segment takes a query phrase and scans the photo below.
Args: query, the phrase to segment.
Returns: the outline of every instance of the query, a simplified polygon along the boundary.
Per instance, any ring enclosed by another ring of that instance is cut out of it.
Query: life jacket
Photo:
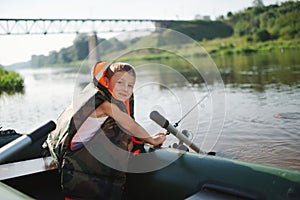
[[[128,113],[134,119],[134,99],[133,94],[129,100],[124,103],[116,100],[114,97],[113,92],[108,90],[105,86],[104,76],[109,63],[103,62],[98,62],[95,66],[93,72],[93,82],[86,86],[76,99],[76,101],[73,101],[63,112],[57,119],[57,128],[48,135],[48,137],[43,146],[44,148],[48,148],[49,151],[59,168],[61,167],[63,158],[66,153],[71,151],[71,142],[73,137],[77,132],[77,131],[83,123],[95,110],[99,106],[105,101],[108,101],[117,105],[122,111]],[[143,146],[143,142],[136,138],[132,137],[132,141],[134,145],[133,150],[134,154],[144,151]]]
[[[104,78],[105,77],[108,64],[107,62],[99,62],[95,65],[93,73],[94,75],[93,81],[96,86],[100,89],[103,89],[106,85]],[[132,151],[134,155],[136,155],[140,153],[145,152],[144,145],[144,143],[138,138],[132,136],[133,147]],[[134,119],[134,99],[133,94],[130,99],[124,102],[129,115]],[[113,93],[110,89],[109,91],[114,98],[115,98],[114,94]]]

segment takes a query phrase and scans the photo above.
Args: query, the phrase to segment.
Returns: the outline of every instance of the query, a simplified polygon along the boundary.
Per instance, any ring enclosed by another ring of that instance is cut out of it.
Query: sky
[[[106,0],[40,0],[0,0],[0,18],[35,18],[39,19],[44,18],[94,18],[105,19],[109,18],[118,19],[140,19],[189,20],[194,19],[196,15],[207,16],[214,19],[222,15],[226,16],[228,12],[234,13],[243,10],[248,7],[252,6],[253,0]],[[59,51],[61,48],[70,46],[75,38],[76,34],[59,34],[51,35],[0,35],[0,65],[8,65],[19,62],[24,62],[30,60],[31,55],[48,55],[51,50]],[[279,4],[286,0],[263,0],[264,5]]]

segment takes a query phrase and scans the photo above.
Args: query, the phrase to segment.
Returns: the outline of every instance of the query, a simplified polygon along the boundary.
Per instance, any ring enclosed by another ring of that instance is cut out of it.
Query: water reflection
[[[20,91],[0,91],[0,96],[5,95],[11,96],[19,94],[21,94],[21,95],[25,93],[25,89],[24,88]]]
[[[278,90],[285,89],[285,86],[300,88],[300,64],[299,51],[283,52],[278,52],[263,54],[241,55],[235,55],[223,57],[214,57],[213,59],[221,75],[224,84],[228,87],[234,87],[242,89],[250,89],[255,91],[262,92],[269,88],[274,88]],[[203,66],[201,62],[197,67],[204,70],[200,72],[188,62],[179,58],[172,58],[172,62],[170,59],[165,59],[154,61],[153,62],[161,63],[162,65],[171,66],[178,72],[182,74],[188,82],[189,85],[200,87],[209,82],[202,77],[209,75],[209,66]],[[161,73],[160,79],[169,86],[184,87],[187,85],[175,80],[173,73]],[[173,63],[180,63],[180,67],[179,67]],[[208,78],[214,79],[213,74]]]
[[[300,66],[299,51],[283,52],[277,52],[265,54],[243,55],[236,56],[218,57],[214,59],[221,73],[224,83],[232,87],[249,88],[258,91],[263,91],[269,87],[273,87],[279,89],[284,85],[296,87],[299,87],[300,81]]]

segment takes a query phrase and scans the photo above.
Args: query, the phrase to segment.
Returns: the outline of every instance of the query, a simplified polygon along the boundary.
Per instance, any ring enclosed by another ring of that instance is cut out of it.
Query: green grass
[[[286,41],[282,40],[269,41],[263,42],[247,42],[246,38],[242,38],[230,37],[231,38],[217,39],[216,39],[208,41],[204,41],[200,42],[202,45],[210,54],[215,55],[221,55],[238,54],[242,54],[257,53],[262,52],[279,51],[287,49],[300,49],[300,39],[290,40]]]

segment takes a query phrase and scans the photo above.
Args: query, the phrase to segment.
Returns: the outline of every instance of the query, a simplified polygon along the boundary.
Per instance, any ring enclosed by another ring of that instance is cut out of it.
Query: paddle
[[[30,134],[23,135],[14,140],[0,148],[0,164],[4,163],[10,157],[24,148],[32,144],[36,141],[50,132],[56,128],[56,124],[52,121],[49,121],[49,122],[40,127],[34,131]]]

